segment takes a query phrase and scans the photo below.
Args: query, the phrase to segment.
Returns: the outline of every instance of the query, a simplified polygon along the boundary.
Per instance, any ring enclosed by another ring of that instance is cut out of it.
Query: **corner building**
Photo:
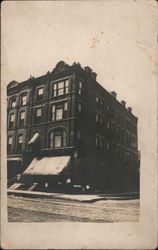
[[[125,101],[119,102],[114,91],[110,93],[105,90],[96,80],[96,73],[89,67],[82,68],[78,62],[70,66],[61,60],[52,71],[43,76],[37,78],[31,77],[26,81],[19,83],[15,81],[10,82],[7,87],[8,101],[8,122],[7,120],[8,132],[7,148],[8,154],[7,162],[8,170],[8,179],[12,178],[19,173],[23,173],[23,180],[27,183],[32,183],[37,182],[42,186],[47,182],[50,187],[58,182],[65,183],[69,179],[72,184],[79,184],[83,186],[90,185],[93,189],[112,190],[137,190],[139,187],[139,161],[137,137],[137,125],[138,119],[134,116],[130,107],[127,108]]]

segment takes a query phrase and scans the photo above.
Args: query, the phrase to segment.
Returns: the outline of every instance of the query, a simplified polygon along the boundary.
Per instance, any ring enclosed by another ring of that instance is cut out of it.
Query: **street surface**
[[[58,199],[52,198],[53,199],[43,198],[28,198],[24,197],[8,196],[8,221],[11,222],[65,222],[101,222],[132,222],[139,221],[139,200],[107,200],[97,201],[93,203],[86,203],[74,201]]]

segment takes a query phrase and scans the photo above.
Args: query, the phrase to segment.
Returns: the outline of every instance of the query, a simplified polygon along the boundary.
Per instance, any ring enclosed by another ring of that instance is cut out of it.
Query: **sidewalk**
[[[12,195],[19,196],[37,198],[49,198],[65,200],[71,201],[86,202],[91,203],[102,200],[124,200],[139,199],[139,193],[137,192],[115,193],[111,193],[93,194],[70,194],[56,193],[52,193],[40,192],[32,191],[14,190],[8,189],[7,191],[8,195]]]

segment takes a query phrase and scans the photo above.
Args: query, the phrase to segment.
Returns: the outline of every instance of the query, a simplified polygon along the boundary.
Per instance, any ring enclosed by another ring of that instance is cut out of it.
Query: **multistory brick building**
[[[71,67],[61,60],[52,71],[43,76],[36,78],[32,77],[24,82],[19,83],[15,81],[10,82],[7,87],[8,101],[8,138],[7,142],[8,160],[8,178],[11,178],[18,173],[24,172],[23,176],[26,181],[43,183],[47,181],[51,185],[54,181],[54,176],[58,176],[56,180],[66,182],[68,177],[72,183],[90,186],[99,189],[113,190],[130,189],[138,189],[139,185],[139,167],[137,127],[138,119],[134,116],[130,107],[127,108],[125,101],[120,102],[117,100],[115,92],[108,93],[96,80],[96,73],[91,68],[87,67],[83,69],[79,63],[74,63]]]

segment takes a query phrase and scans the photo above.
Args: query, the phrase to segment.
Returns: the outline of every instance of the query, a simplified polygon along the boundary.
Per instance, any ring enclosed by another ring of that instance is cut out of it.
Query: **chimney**
[[[126,103],[123,99],[121,102],[121,104],[125,107],[126,107]]]
[[[114,90],[113,92],[112,90],[111,95],[116,99],[117,94]]]
[[[92,69],[89,67],[87,66],[83,69],[85,69],[87,73],[92,74]]]
[[[96,80],[97,75],[94,71],[93,73],[92,70],[89,66],[85,66],[87,67],[84,67],[85,71],[95,80]]]
[[[96,80],[97,74],[94,72],[93,71],[91,75],[94,80]]]
[[[128,107],[128,112],[132,113],[132,108],[130,107]]]
[[[34,75],[33,77],[31,74],[29,79],[34,79]]]

